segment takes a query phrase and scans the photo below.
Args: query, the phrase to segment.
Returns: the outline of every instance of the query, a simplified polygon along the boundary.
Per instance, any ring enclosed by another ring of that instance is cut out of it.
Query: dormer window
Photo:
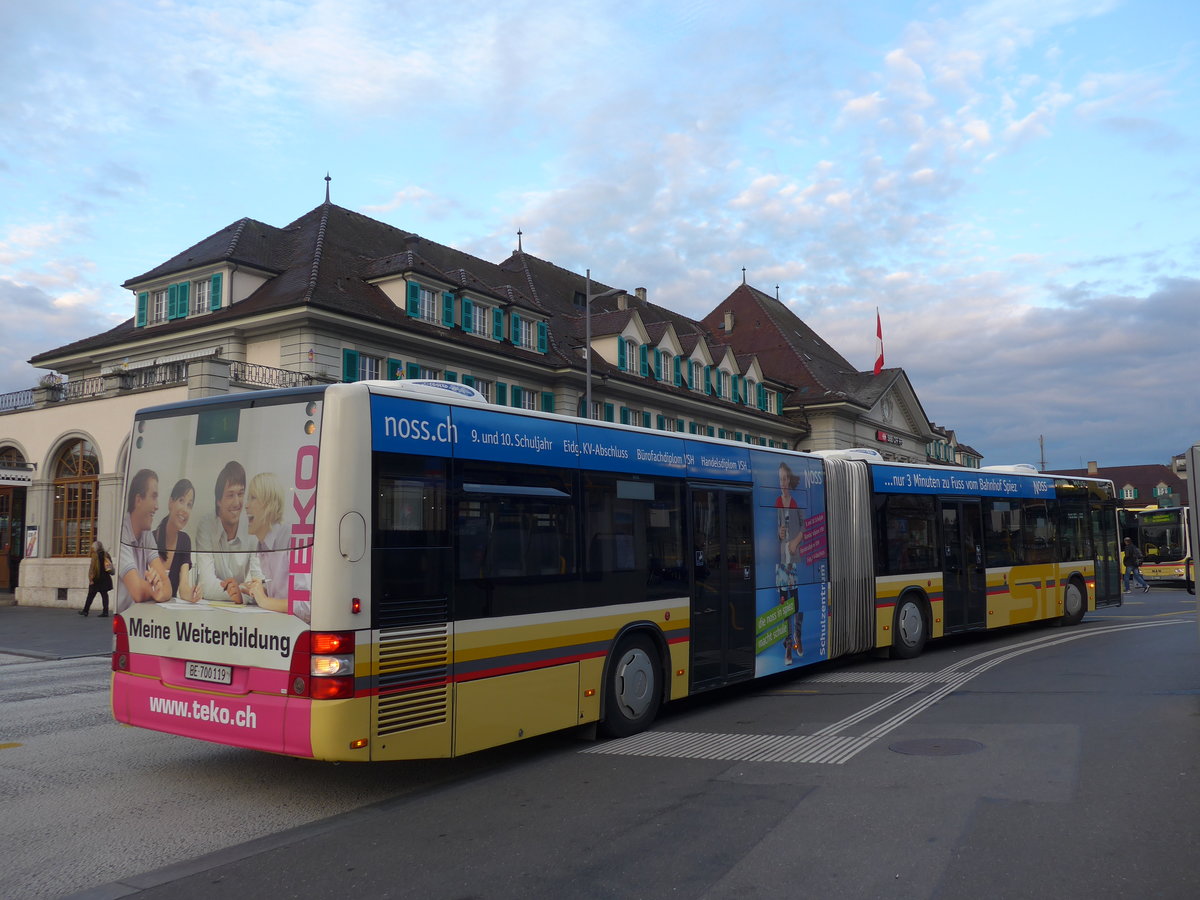
[[[163,289],[152,292],[152,302],[149,320],[149,324],[155,324],[167,321],[168,311],[168,293],[167,289]]]
[[[211,282],[207,279],[192,283],[191,315],[199,315],[210,310]]]

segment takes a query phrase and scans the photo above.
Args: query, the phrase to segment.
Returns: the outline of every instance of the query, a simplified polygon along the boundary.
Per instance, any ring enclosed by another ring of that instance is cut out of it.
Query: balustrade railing
[[[303,373],[257,364],[234,361],[230,363],[230,380],[242,384],[281,388],[307,385],[312,383],[312,376]]]
[[[104,379],[101,375],[77,380],[65,381],[59,388],[60,399],[69,400],[75,400],[101,396],[104,391]]]
[[[33,388],[22,390],[0,394],[0,412],[29,408],[34,406]]]

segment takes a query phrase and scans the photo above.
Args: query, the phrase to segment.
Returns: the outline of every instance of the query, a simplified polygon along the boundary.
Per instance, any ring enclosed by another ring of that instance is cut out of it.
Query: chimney
[[[629,294],[623,292],[617,295],[618,309],[620,310],[624,310],[628,309]]]
[[[1089,461],[1087,465],[1087,471],[1089,476],[1094,476],[1098,475],[1098,466],[1097,461]]]
[[[726,311],[724,315],[724,329],[727,334],[732,332],[734,328],[734,314],[730,311]]]
[[[645,287],[637,287],[635,291],[637,298],[641,303],[645,303],[647,299],[647,291]]]

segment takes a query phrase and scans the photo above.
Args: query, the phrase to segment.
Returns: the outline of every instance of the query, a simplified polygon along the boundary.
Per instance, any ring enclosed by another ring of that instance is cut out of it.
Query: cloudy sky
[[[39,373],[25,363],[31,355],[105,329],[132,315],[133,298],[118,285],[244,215],[281,227],[322,202],[328,170],[335,203],[492,260],[508,256],[520,228],[527,251],[610,284],[647,287],[652,300],[699,317],[746,280],[790,303],[800,317],[862,369],[875,361],[875,308],[882,314],[887,365],[905,368],[929,417],[986,455],[985,463],[1038,462],[1042,435],[1048,468],[1165,462],[1200,438],[1200,108],[1200,6],[1169,0],[996,0],[992,2],[682,2],[318,0],[99,0],[0,2],[0,392],[30,387]]]

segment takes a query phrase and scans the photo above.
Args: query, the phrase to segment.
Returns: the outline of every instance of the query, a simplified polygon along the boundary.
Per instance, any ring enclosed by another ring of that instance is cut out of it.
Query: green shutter
[[[467,386],[471,387],[475,387],[475,376],[467,374],[462,375],[462,383]]]
[[[766,412],[767,404],[767,395],[765,385],[760,382],[757,386],[757,408]]]
[[[682,386],[682,357],[678,356],[674,356],[673,361],[673,382],[675,386]]]
[[[710,425],[711,426],[707,426],[707,437],[714,437],[714,427]]]
[[[407,284],[407,315],[414,318],[420,317],[420,285],[414,281]]]
[[[502,406],[508,406],[507,395],[507,383],[497,381],[495,384],[495,404]]]
[[[521,317],[516,312],[510,313],[510,339],[515,346],[520,346],[521,327],[520,329]]]
[[[177,318],[185,318],[189,315],[190,293],[190,282],[181,282],[178,287],[177,308]]]
[[[704,368],[704,393],[710,396],[713,392],[712,374],[711,367],[706,365]]]
[[[401,361],[393,358],[388,358],[386,362],[386,378],[389,380],[397,380],[402,378],[403,365]]]
[[[149,296],[147,292],[138,292],[136,302],[136,313],[135,326],[140,327],[145,326],[147,320]]]
[[[444,370],[444,380],[451,382],[456,382],[458,377],[457,378],[457,373],[451,370]]]
[[[654,367],[653,365],[655,379],[661,381],[662,379],[662,352],[655,350],[653,357]]]
[[[684,429],[684,420],[680,418],[681,419],[676,419],[676,431],[682,433]]]
[[[178,284],[172,284],[168,285],[167,298],[167,320],[174,320],[177,316]]]
[[[627,369],[627,351],[626,340],[623,338],[618,338],[618,368],[623,371]]]
[[[614,415],[615,413],[614,404],[605,401],[604,406],[604,420],[611,423],[614,422]]]
[[[783,415],[784,409],[784,400],[782,391],[776,394],[776,401],[777,409],[776,411],[778,415]]]
[[[554,413],[555,411],[555,396],[553,392],[545,391],[541,393],[541,408],[543,412]]]
[[[450,292],[443,292],[442,297],[442,324],[447,327],[453,327],[454,323],[454,295]]]
[[[494,340],[499,341],[503,340],[504,331],[503,316],[503,311],[498,308],[493,308],[493,327],[492,331]]]
[[[464,296],[461,303],[462,330],[466,332],[471,332],[474,326],[473,315],[474,313],[472,300]]]
[[[665,417],[661,414],[656,415],[656,429],[661,431],[665,429]]]
[[[644,343],[639,346],[639,372],[642,377],[647,377],[649,373],[648,348]]]
[[[223,277],[222,273],[217,272],[211,276],[211,285],[209,306],[211,311],[219,310],[222,307]]]
[[[651,414],[647,411],[643,411],[642,416],[642,427],[648,429],[651,427]]]
[[[546,353],[548,350],[548,327],[546,322],[538,322],[537,327],[537,349],[539,353]]]
[[[354,382],[358,380],[359,360],[359,352],[351,349],[343,349],[343,382]]]
[[[630,424],[630,411],[628,407],[622,406],[620,409],[620,423],[626,425]]]
[[[406,366],[406,372],[405,377],[408,379],[415,379],[420,377],[420,368],[418,364],[410,362]]]
[[[517,385],[513,385],[511,389],[511,405],[518,408],[522,406],[523,393],[524,389]]]

